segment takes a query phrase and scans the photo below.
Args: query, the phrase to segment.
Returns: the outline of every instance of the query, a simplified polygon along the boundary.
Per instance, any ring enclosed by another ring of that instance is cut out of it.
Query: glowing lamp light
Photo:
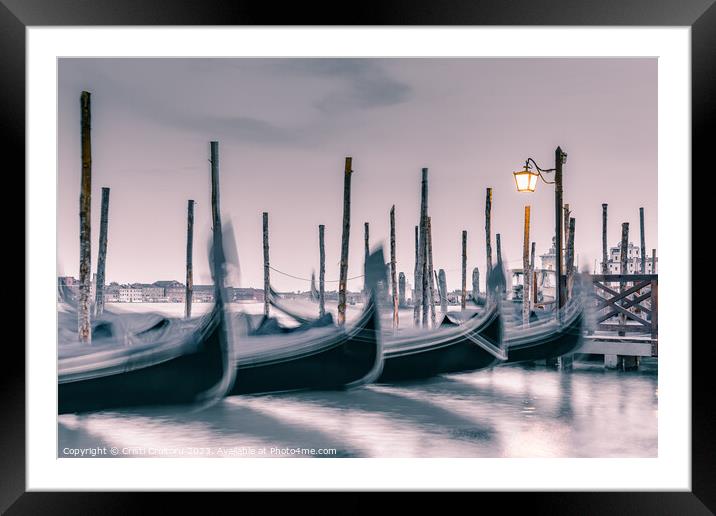
[[[537,172],[533,172],[528,166],[525,166],[524,170],[515,172],[513,172],[518,192],[534,192],[536,187],[537,181],[539,175]]]

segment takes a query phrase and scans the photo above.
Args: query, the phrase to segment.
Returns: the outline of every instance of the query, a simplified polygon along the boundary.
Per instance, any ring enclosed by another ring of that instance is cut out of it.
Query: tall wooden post
[[[108,232],[108,211],[110,188],[102,187],[101,209],[100,230],[99,240],[98,259],[96,278],[95,316],[96,319],[102,316],[104,305],[104,295],[105,275]]]
[[[417,327],[420,322],[421,299],[422,295],[420,289],[422,282],[420,278],[420,272],[423,270],[420,268],[419,247],[419,226],[415,226],[415,259],[414,280],[413,293],[414,315],[414,326]]]
[[[657,261],[656,253],[656,249],[652,249],[652,269],[651,267],[652,274],[657,274],[657,269],[656,265]]]
[[[325,225],[319,225],[319,298],[319,316],[322,317],[325,315],[325,244],[324,239]]]
[[[478,267],[474,267],[472,273],[472,295],[475,305],[478,301],[479,295],[479,271]]]
[[[563,209],[563,223],[564,245],[563,252],[561,255],[563,258],[563,270],[566,271],[568,267],[567,262],[567,246],[569,239],[569,220],[571,212],[569,204],[564,204]]]
[[[429,279],[428,285],[429,289],[429,295],[430,313],[431,325],[434,329],[436,325],[435,300],[435,286],[432,253],[432,241],[431,222],[431,218],[427,216],[427,225],[426,230],[427,240],[427,275]]]
[[[421,195],[420,224],[419,258],[420,294],[422,313],[421,321],[423,326],[427,326],[428,322],[429,307],[428,294],[428,278],[426,277],[427,267],[427,259],[426,255],[427,249],[427,233],[426,228],[427,224],[428,202],[428,168],[422,168]]]
[[[90,92],[83,91],[80,98],[81,114],[81,159],[82,163],[80,201],[80,255],[79,274],[80,278],[78,308],[78,338],[81,343],[91,344],[90,302],[91,288],[91,170],[92,166],[91,153],[91,113]]]
[[[640,270],[641,274],[646,274],[646,252],[645,239],[644,216],[644,208],[640,206],[640,228],[641,246],[640,250],[641,264]]]
[[[650,288],[651,286],[651,335],[652,339],[658,339],[658,280],[652,278]]]
[[[188,320],[191,316],[193,293],[193,236],[194,214],[194,200],[188,200],[187,215],[187,233],[186,256],[186,283],[185,306],[185,316]]]
[[[210,144],[211,156],[210,160],[211,166],[211,180],[212,184],[211,195],[212,223],[212,231],[215,237],[221,234],[220,202],[219,187],[219,164],[218,141],[211,141]]]
[[[523,284],[522,307],[522,318],[523,326],[527,326],[529,323],[530,305],[530,298],[529,294],[530,290],[529,251],[530,237],[530,206],[526,205],[524,208],[524,224],[523,247]]]
[[[628,245],[629,225],[628,221],[622,224],[622,230],[620,248],[620,275],[628,275],[628,269],[627,265],[628,259]]]
[[[223,250],[223,247],[220,245],[222,240],[222,227],[220,213],[219,171],[219,153],[218,149],[219,145],[218,141],[210,141],[210,150],[211,156],[210,160],[211,168],[211,201],[212,223],[212,233],[214,241],[214,248],[218,250]],[[219,257],[213,257],[215,269],[221,265]],[[215,280],[223,277],[219,270],[215,270]],[[216,285],[217,291],[223,288],[223,285]]]
[[[396,252],[395,229],[395,205],[392,205],[390,212],[390,244],[391,258],[390,267],[392,291],[393,313],[393,329],[396,330],[399,324],[399,297],[396,274],[397,274],[396,265]]]
[[[608,204],[604,203],[602,205],[602,274],[608,274],[608,254],[607,231],[607,212]]]
[[[502,262],[501,249],[501,234],[497,232],[496,237],[496,260],[499,264],[500,263]]]
[[[626,285],[624,278],[628,273],[627,267],[628,253],[628,246],[629,224],[626,222],[622,224],[622,228],[620,256],[620,274],[622,278],[620,282],[620,292],[622,292],[626,289]],[[625,315],[621,314],[619,316],[620,326],[624,326],[626,323],[626,319]],[[620,329],[618,333],[621,337],[625,335],[624,329]]]
[[[489,278],[492,267],[492,258],[491,235],[491,216],[492,194],[492,188],[487,188],[486,191],[485,218],[486,251],[486,283],[489,282]],[[489,296],[489,288],[486,288],[486,292]]]
[[[343,214],[342,237],[339,283],[338,304],[337,322],[340,326],[345,324],[346,299],[348,260],[349,241],[350,235],[350,200],[352,168],[352,157],[346,157],[344,171],[344,195]]]
[[[404,273],[400,271],[398,281],[399,285],[398,290],[399,291],[398,296],[398,301],[399,307],[404,307],[406,303],[406,277]]]
[[[368,258],[370,254],[369,245],[369,223],[365,221],[364,226],[364,293],[368,296],[368,286],[366,282],[367,280],[367,268]]]
[[[447,292],[446,277],[444,269],[440,269],[438,275],[439,292],[441,307],[441,313],[446,315],[447,311]]]
[[[501,252],[501,234],[497,232],[495,236],[496,246],[496,264],[503,268],[503,273],[506,272],[505,269]],[[507,281],[504,281],[501,287],[501,293],[505,294],[507,286]]]
[[[270,272],[269,249],[269,237],[268,214],[267,212],[263,212],[262,216],[263,228],[263,260],[264,264],[263,268],[264,284],[264,316],[268,318],[270,304],[269,300],[270,296]]]
[[[559,146],[555,150],[555,174],[554,178],[555,184],[555,211],[556,233],[555,246],[556,252],[555,269],[557,281],[555,285],[556,302],[558,310],[563,306],[564,302],[562,276],[562,248],[563,244],[562,231],[562,215],[563,207],[562,203],[563,193],[563,180],[562,175],[563,169],[563,165],[566,155]],[[558,321],[561,321],[561,311],[556,311]]]
[[[531,245],[530,264],[530,288],[532,303],[532,305],[536,304],[538,300],[537,290],[538,286],[537,281],[537,274],[535,270],[536,243],[532,241]]]
[[[575,270],[575,254],[574,243],[575,219],[570,216],[569,225],[567,249],[567,261],[566,265],[567,283],[567,289],[566,294],[568,299],[571,298],[573,286]]]
[[[463,229],[462,234],[462,265],[461,270],[462,274],[461,291],[461,309],[465,311],[466,305],[466,296],[467,292],[466,287],[466,280],[467,258],[467,231]]]

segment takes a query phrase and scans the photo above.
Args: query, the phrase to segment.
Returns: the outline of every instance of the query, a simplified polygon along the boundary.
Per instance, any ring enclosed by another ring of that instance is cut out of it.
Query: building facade
[[[641,272],[641,251],[640,247],[630,242],[627,248],[627,268],[625,274],[656,274],[658,267],[658,258],[654,261],[651,256],[647,256],[645,262],[645,271]],[[608,253],[607,274],[622,274],[621,269],[621,242],[615,246],[610,248]],[[600,262],[600,270],[603,262]]]
[[[144,302],[160,302],[164,300],[165,296],[165,289],[161,287],[153,286],[146,286],[142,288],[142,296]]]
[[[143,302],[143,296],[141,288],[124,287],[119,289],[119,302],[125,302],[134,303]]]

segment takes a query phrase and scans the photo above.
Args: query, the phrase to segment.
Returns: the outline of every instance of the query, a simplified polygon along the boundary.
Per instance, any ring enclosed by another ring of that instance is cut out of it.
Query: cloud
[[[396,80],[388,75],[378,59],[329,59],[300,59],[284,60],[274,63],[274,68],[285,73],[292,73],[332,79],[338,84],[329,93],[313,104],[322,113],[331,114],[343,109],[367,109],[394,105],[407,101],[412,93],[412,88],[406,83]]]

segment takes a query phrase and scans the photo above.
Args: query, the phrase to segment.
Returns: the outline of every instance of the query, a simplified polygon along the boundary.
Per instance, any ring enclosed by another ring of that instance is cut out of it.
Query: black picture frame
[[[540,0],[431,2],[418,0],[407,3],[394,0],[328,7],[299,3],[278,7],[270,3],[212,0],[175,0],[170,3],[157,0],[0,0],[0,111],[5,175],[18,177],[25,166],[25,27],[39,25],[384,25],[514,25],[691,26],[692,43],[692,170],[708,170],[707,156],[716,118],[716,6],[712,0]],[[692,491],[679,493],[658,492],[478,494],[500,504],[500,513],[520,506],[537,513],[563,514],[713,514],[716,508],[716,461],[714,405],[708,371],[714,362],[714,347],[708,338],[691,347],[691,321],[683,321],[684,349],[692,348]],[[0,511],[9,514],[121,514],[147,512],[149,499],[161,496],[164,511],[174,504],[189,508],[184,494],[25,492],[25,351],[6,337],[2,347],[3,365],[0,381],[3,405],[0,427]],[[374,507],[357,502],[355,509]],[[703,308],[694,308],[696,318]]]

